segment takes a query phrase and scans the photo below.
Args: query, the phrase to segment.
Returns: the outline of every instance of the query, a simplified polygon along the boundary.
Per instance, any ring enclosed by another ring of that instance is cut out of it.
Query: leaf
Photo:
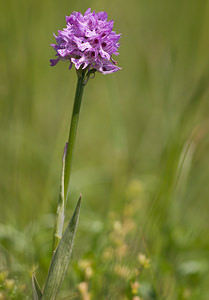
[[[59,200],[56,214],[56,218],[54,230],[53,243],[53,253],[54,253],[62,237],[62,233],[63,229],[65,215],[64,214],[65,206],[64,187],[64,182],[65,174],[64,176],[65,166],[65,159],[68,143],[66,143],[64,150],[63,156],[62,167],[61,185],[60,186]]]
[[[70,259],[77,227],[78,223],[80,209],[81,201],[81,197],[80,195],[76,208],[72,217],[68,225],[52,258],[47,278],[43,293],[41,300],[55,300],[60,287],[65,275]]]
[[[32,276],[32,281],[33,295],[33,299],[36,300],[41,300],[42,296],[42,292],[39,285],[35,275],[34,273]]]

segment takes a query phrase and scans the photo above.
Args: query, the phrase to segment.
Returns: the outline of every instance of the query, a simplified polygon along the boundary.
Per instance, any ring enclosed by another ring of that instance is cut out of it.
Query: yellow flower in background
[[[134,281],[136,282],[131,282],[131,290],[132,294],[137,294],[138,292],[139,287],[140,285],[138,281]]]
[[[145,254],[139,253],[138,256],[138,260],[142,267],[146,269],[150,268],[150,259],[147,258]]]

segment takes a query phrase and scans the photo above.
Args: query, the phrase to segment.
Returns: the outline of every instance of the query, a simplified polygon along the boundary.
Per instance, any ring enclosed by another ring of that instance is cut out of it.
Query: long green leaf
[[[63,228],[65,215],[64,214],[65,207],[66,203],[65,204],[64,189],[64,180],[65,174],[64,176],[65,164],[65,160],[67,145],[69,144],[66,144],[64,151],[62,165],[62,172],[60,189],[58,206],[57,208],[55,224],[54,230],[53,243],[53,253],[54,253],[62,237]]]
[[[45,286],[41,300],[55,300],[61,284],[64,278],[70,259],[77,227],[79,216],[81,201],[81,197],[80,197],[73,215],[68,225],[52,258]]]
[[[37,280],[35,274],[32,275],[32,280],[33,296],[33,300],[41,300],[42,296],[42,292],[40,288]]]

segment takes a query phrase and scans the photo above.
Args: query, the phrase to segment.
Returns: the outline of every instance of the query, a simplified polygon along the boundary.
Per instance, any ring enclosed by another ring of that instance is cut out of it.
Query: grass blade
[[[33,296],[33,300],[41,300],[42,296],[42,292],[39,285],[35,275],[34,273],[32,276],[32,280]]]

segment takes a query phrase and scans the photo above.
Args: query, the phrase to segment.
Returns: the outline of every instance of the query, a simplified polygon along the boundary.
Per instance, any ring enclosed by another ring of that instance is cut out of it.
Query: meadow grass
[[[117,58],[121,71],[106,77],[96,73],[96,78],[89,81],[85,91],[82,105],[72,173],[71,190],[66,215],[66,222],[71,216],[80,192],[84,195],[71,264],[58,299],[109,300],[185,300],[207,300],[209,293],[209,232],[208,228],[209,194],[209,123],[208,119],[209,101],[209,41],[208,37],[209,19],[209,2],[204,0],[162,1],[88,1],[83,0],[75,3],[67,1],[53,1],[10,0],[2,2],[0,13],[1,39],[0,57],[1,61],[0,86],[0,299],[31,299],[31,274],[35,270],[42,286],[45,280],[51,256],[54,219],[58,198],[62,153],[67,139],[76,81],[75,70],[68,71],[68,64],[62,63],[53,68],[49,67],[49,59],[54,57],[54,51],[49,45],[55,41],[52,33],[65,26],[64,17],[74,10],[83,12],[89,7],[98,11],[107,11],[109,19],[115,19],[115,31],[122,34],[120,54]]]

